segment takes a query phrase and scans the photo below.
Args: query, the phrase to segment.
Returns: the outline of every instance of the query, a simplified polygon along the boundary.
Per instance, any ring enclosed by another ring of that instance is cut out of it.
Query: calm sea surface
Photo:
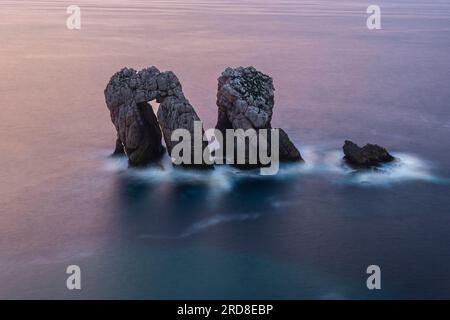
[[[378,0],[382,13],[382,30],[370,31],[366,28],[366,8],[374,1],[356,0],[271,1],[267,0],[72,1],[82,7],[81,31],[66,29],[66,1],[0,1],[0,298],[207,298],[310,298],[314,299],[397,298],[450,298],[450,1]],[[283,127],[299,147],[307,164],[283,166],[277,176],[264,178],[253,172],[241,172],[225,166],[208,173],[172,169],[167,158],[160,168],[127,170],[126,159],[110,159],[116,137],[102,93],[111,75],[124,66],[140,69],[151,65],[176,72],[187,95],[207,128],[215,126],[217,78],[227,66],[254,66],[274,78],[276,101],[273,125]],[[385,146],[401,160],[376,172],[355,173],[341,164],[341,146],[346,138],[361,144],[371,141]],[[366,289],[366,267],[373,264],[381,266],[383,289],[375,292]],[[66,290],[66,266],[76,264],[82,269],[82,291]]]

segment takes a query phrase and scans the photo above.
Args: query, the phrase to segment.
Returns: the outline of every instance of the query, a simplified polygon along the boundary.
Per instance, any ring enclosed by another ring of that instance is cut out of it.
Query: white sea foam
[[[385,187],[397,183],[412,181],[422,181],[432,183],[448,183],[447,179],[436,176],[433,172],[433,164],[411,154],[403,153],[392,153],[397,160],[393,162],[382,165],[375,169],[367,170],[356,170],[345,164],[341,151],[318,146],[302,146],[301,151],[306,163],[282,164],[278,174],[273,176],[259,176],[259,170],[240,170],[228,165],[216,166],[215,170],[188,170],[172,166],[169,157],[165,157],[159,164],[142,169],[129,169],[126,157],[111,157],[107,159],[105,169],[127,177],[151,184],[166,183],[201,185],[209,188],[213,194],[221,194],[232,189],[233,184],[242,180],[257,179],[264,181],[272,179],[293,179],[311,176],[327,180],[338,185]],[[144,234],[139,238],[148,239],[181,239],[189,237],[219,224],[226,223],[249,221],[258,219],[261,215],[255,212],[248,214],[219,214],[194,222],[179,234],[172,235]],[[273,201],[272,206],[277,207],[286,207],[298,205],[298,200],[290,201]]]
[[[393,153],[393,156],[398,160],[384,164],[377,168],[372,170],[353,170],[350,175],[347,175],[345,182],[355,184],[371,186],[387,186],[396,183],[411,181],[421,181],[440,184],[447,184],[447,179],[436,176],[432,171],[432,163],[421,159],[413,155],[404,153]]]
[[[177,235],[172,236],[168,235],[146,234],[140,235],[139,238],[144,239],[181,239],[186,238],[222,223],[233,222],[241,222],[251,220],[255,220],[261,216],[257,213],[251,213],[249,214],[228,214],[230,215],[221,214],[215,215],[211,217],[200,220],[194,223],[189,226],[181,233]]]
[[[244,214],[222,215],[216,215],[206,219],[197,222],[188,227],[186,231],[179,235],[178,238],[185,238],[198,233],[206,229],[217,225],[222,223],[239,221],[256,220],[260,215],[256,213],[252,214]]]
[[[341,150],[330,150],[325,148],[315,147],[303,147],[302,151],[305,161],[305,165],[287,165],[280,171],[281,175],[315,175],[324,177],[334,182],[358,186],[388,186],[393,184],[411,181],[420,181],[439,184],[448,184],[448,179],[436,175],[433,171],[433,164],[429,161],[423,160],[413,154],[393,152],[392,155],[397,159],[389,163],[383,164],[376,168],[368,169],[355,169],[346,164],[343,159],[343,155]]]
[[[123,157],[110,157],[106,162],[105,169],[112,172],[116,172],[131,178],[151,184],[164,182],[178,184],[186,183],[186,184],[210,186],[213,189],[217,191],[223,191],[231,189],[231,180],[229,176],[234,172],[225,166],[221,167],[217,167],[213,170],[198,170],[179,168],[173,166],[170,162],[170,157],[165,157],[157,164],[144,168],[129,168],[128,165],[127,159],[124,155]]]
[[[341,150],[336,150],[315,146],[302,146],[300,150],[306,163],[291,163],[281,164],[278,174],[271,176],[261,176],[258,170],[241,170],[228,165],[217,165],[214,170],[187,170],[172,166],[169,156],[164,157],[159,164],[142,169],[136,169],[128,168],[126,157],[115,157],[107,159],[105,169],[112,172],[116,172],[125,176],[149,183],[157,183],[166,182],[180,184],[204,185],[212,188],[216,192],[227,191],[231,189],[235,183],[243,179],[260,179],[264,181],[278,179],[290,179],[305,176],[319,176],[323,179],[327,179],[334,183],[343,184],[349,184],[357,186],[387,186],[397,183],[412,181],[421,181],[430,183],[447,184],[449,179],[439,177],[433,173],[433,164],[414,155],[406,153],[392,153],[397,160],[380,166],[374,169],[358,170],[347,165],[342,159],[343,155]]]

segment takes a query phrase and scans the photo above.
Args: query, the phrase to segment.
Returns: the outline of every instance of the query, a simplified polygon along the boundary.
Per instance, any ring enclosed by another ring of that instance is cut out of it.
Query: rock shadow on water
[[[266,214],[273,214],[275,209],[271,205],[274,197],[284,199],[289,193],[290,185],[289,180],[259,175],[259,171],[240,171],[230,166],[222,166],[213,171],[195,170],[186,170],[169,165],[161,167],[152,167],[144,169],[128,168],[124,157],[122,167],[116,163],[115,169],[117,174],[117,191],[115,198],[122,220],[121,227],[127,233],[135,235],[145,235],[144,238],[173,239],[185,238],[224,223],[243,223],[255,220]]]
[[[282,164],[279,174],[272,176],[260,176],[258,170],[243,171],[227,165],[217,166],[215,170],[208,171],[200,170],[186,170],[182,168],[173,167],[167,157],[160,166],[154,166],[143,169],[128,168],[126,158],[109,163],[108,168],[117,173],[117,191],[115,198],[122,222],[121,227],[126,234],[151,239],[184,239],[195,235],[206,234],[211,235],[208,231],[221,232],[226,229],[217,227],[222,224],[253,223],[256,219],[262,228],[264,218],[286,211],[286,206],[276,204],[290,203],[294,198],[296,204],[301,203],[301,193],[298,188],[311,188],[311,180],[332,185],[336,188],[351,187],[362,188],[369,187],[384,188],[396,183],[413,181],[420,182],[438,183],[445,181],[432,174],[432,164],[415,156],[403,153],[395,153],[396,161],[366,169],[353,169],[345,163],[340,152],[333,149],[305,148],[305,164]]]

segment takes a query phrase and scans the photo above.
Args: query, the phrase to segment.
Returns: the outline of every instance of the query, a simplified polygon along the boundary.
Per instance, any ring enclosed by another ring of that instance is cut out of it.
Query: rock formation
[[[257,131],[260,129],[272,129],[271,123],[274,104],[274,88],[272,78],[258,71],[253,67],[240,67],[235,69],[227,68],[218,79],[218,90],[217,95],[218,117],[216,128],[221,131],[225,138],[226,129],[253,129]],[[284,131],[280,128],[279,133],[279,156],[281,161],[303,161],[300,153]],[[248,153],[249,143],[246,143],[246,153]],[[223,147],[225,155],[225,145]],[[249,166],[241,166],[246,168]]]
[[[118,133],[115,153],[120,153],[121,144],[129,159],[130,165],[135,166],[144,165],[162,155],[164,149],[161,143],[162,134],[170,156],[173,146],[171,135],[174,129],[184,128],[193,134],[194,122],[200,120],[194,109],[184,95],[179,80],[172,71],[161,72],[155,67],[149,67],[138,72],[133,69],[125,68],[113,75],[104,92],[107,106],[110,112],[111,119]],[[160,105],[157,119],[148,101],[156,100]],[[206,143],[203,143],[203,148],[206,148]],[[192,149],[192,159],[195,150]],[[198,166],[205,166],[204,163]]]
[[[245,130],[252,128],[256,129],[263,128],[270,128],[270,124],[272,117],[272,111],[274,104],[274,89],[272,79],[252,67],[245,68],[241,67],[236,69],[228,68],[223,72],[218,81],[217,105],[219,109],[218,123],[216,127],[220,130],[233,128],[236,129],[240,128]]]
[[[395,158],[389,154],[387,150],[381,146],[370,144],[366,144],[364,147],[360,147],[356,144],[346,139],[343,149],[345,155],[344,159],[350,164],[356,166],[365,167],[376,166],[382,163],[390,162],[394,160]]]
[[[280,160],[289,161],[303,161],[303,160],[299,151],[295,146],[291,140],[289,138],[287,134],[284,130],[280,128],[279,131],[279,144]]]
[[[123,145],[120,139],[117,136],[115,149],[112,155],[115,156],[119,156],[125,154],[124,146]]]

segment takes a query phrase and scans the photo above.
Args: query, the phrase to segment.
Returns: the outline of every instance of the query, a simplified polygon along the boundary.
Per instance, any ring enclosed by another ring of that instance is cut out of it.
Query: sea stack
[[[180,82],[172,71],[160,72],[154,65],[138,72],[130,68],[125,68],[113,75],[104,92],[106,103],[111,115],[111,119],[117,131],[117,139],[114,154],[118,154],[123,150],[127,154],[130,166],[142,166],[159,158],[165,152],[161,142],[163,136],[169,155],[171,155],[173,144],[171,136],[174,129],[185,129],[190,132],[193,138],[194,122],[200,120],[193,107],[184,96]],[[191,149],[191,166],[200,167],[209,167],[206,163],[194,164],[194,152],[204,151]],[[149,102],[154,100],[160,104],[156,117]],[[202,144],[202,149],[207,148],[207,142]]]
[[[343,147],[344,157],[345,161],[351,165],[361,167],[366,167],[377,166],[383,163],[391,162],[395,159],[386,149],[378,145],[374,144],[367,144],[363,147],[360,147],[352,141],[346,140]]]
[[[253,67],[240,67],[238,68],[227,68],[221,75],[218,80],[217,104],[218,110],[218,118],[216,127],[225,137],[227,129],[240,129],[244,130],[253,129],[257,132],[261,129],[272,129],[271,123],[274,105],[274,90],[273,81],[271,77],[257,70]],[[279,129],[279,156],[281,161],[303,161],[299,151],[292,142],[284,130]],[[247,163],[238,167],[249,168],[255,167],[250,165]],[[245,148],[249,149],[249,144],[246,142]],[[270,141],[266,144],[270,146]],[[255,142],[259,145],[260,141]],[[225,146],[222,147],[225,152]],[[248,155],[248,149],[245,154]]]

